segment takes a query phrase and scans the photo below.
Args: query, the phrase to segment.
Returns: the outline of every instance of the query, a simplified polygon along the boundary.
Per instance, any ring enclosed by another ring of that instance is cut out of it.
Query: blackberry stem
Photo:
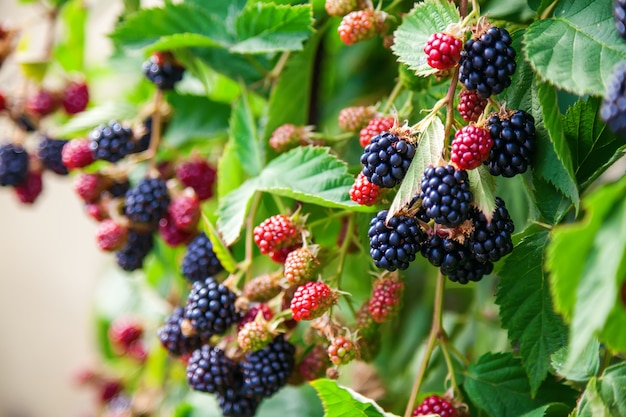
[[[449,150],[451,141],[450,138],[451,129],[454,122],[454,99],[458,82],[459,76],[459,67],[457,66],[454,72],[446,97],[447,104],[446,121],[444,131],[444,152],[446,157],[449,158]]]
[[[462,400],[462,395],[460,389],[459,391],[454,371],[454,367],[452,362],[448,348],[448,338],[446,332],[442,327],[440,334],[439,345],[444,357],[448,371],[454,394],[454,397]]]
[[[150,171],[157,171],[156,160],[156,156],[161,137],[161,112],[160,110],[163,97],[163,93],[161,89],[157,89],[154,99],[154,108],[152,118],[152,128],[149,147],[147,152],[150,162]]]

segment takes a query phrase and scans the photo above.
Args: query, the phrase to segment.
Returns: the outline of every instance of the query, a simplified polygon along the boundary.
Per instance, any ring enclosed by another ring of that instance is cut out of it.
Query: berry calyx
[[[61,100],[61,104],[65,112],[71,115],[79,113],[86,109],[89,101],[89,92],[87,84],[83,82],[72,82],[67,85],[62,94]]]
[[[312,320],[321,316],[337,301],[337,297],[334,291],[326,284],[322,282],[307,282],[297,288],[291,301],[290,306],[294,320],[298,321],[305,320]]]
[[[368,125],[368,124],[375,114],[375,108],[370,106],[355,106],[353,107],[348,107],[341,110],[338,116],[338,125],[342,130],[350,132],[356,132]],[[379,131],[375,134],[381,133]]]
[[[195,192],[197,196],[201,201],[211,198],[213,195],[213,190],[216,179],[217,170],[208,163],[208,162],[199,158],[194,158],[178,165],[176,169],[176,177],[187,187],[191,187]]]
[[[351,12],[344,16],[338,28],[339,37],[344,44],[348,45],[352,45],[359,42],[371,39],[383,31],[384,26],[384,22],[386,15],[382,12],[378,12],[371,9],[365,9]]]
[[[242,317],[238,323],[238,328],[239,330],[246,324],[255,320],[260,313],[265,321],[269,321],[273,316],[273,311],[268,305],[263,303],[259,303],[251,307]]]
[[[441,417],[457,417],[457,412],[455,408],[446,400],[437,395],[433,395],[424,399],[417,408],[414,409],[412,415],[414,417],[418,416],[437,415]]]
[[[287,281],[291,285],[299,285],[315,279],[321,267],[321,266],[317,258],[310,248],[306,247],[302,247],[294,250],[288,254],[284,264],[284,275]]]
[[[368,232],[370,243],[370,254],[376,266],[390,271],[407,269],[410,262],[414,261],[416,253],[420,251],[420,237],[423,233],[414,218],[402,215],[393,216],[386,224],[387,210],[382,210],[371,220]]]
[[[357,349],[353,341],[346,336],[340,335],[332,340],[330,345],[327,350],[328,356],[331,362],[336,365],[344,365],[350,362],[356,358],[357,353]]]
[[[482,97],[475,91],[471,91],[464,89],[460,92],[459,98],[459,102],[457,109],[462,118],[467,122],[476,122],[487,106],[488,100]]]
[[[424,49],[427,56],[427,64],[433,68],[440,70],[446,70],[452,68],[456,65],[460,58],[463,47],[461,40],[445,32],[441,32],[439,33],[435,33],[430,36]]]
[[[383,189],[369,181],[361,171],[357,176],[357,177],[349,192],[350,199],[360,205],[371,206],[377,203],[382,194]]]
[[[86,167],[95,161],[94,157],[91,150],[89,140],[83,139],[69,140],[62,149],[62,162],[68,169],[73,170],[71,169]]]
[[[265,220],[254,229],[254,240],[259,249],[262,254],[268,254],[276,263],[283,263],[286,259],[288,254],[299,247],[301,243],[301,236],[298,225],[287,216],[281,214],[275,215]]]
[[[403,180],[412,160],[416,150],[416,146],[407,140],[389,132],[385,132],[372,138],[370,143],[366,146],[362,155],[360,161],[363,166],[362,173],[370,182],[380,187],[387,188],[393,188]]]
[[[402,295],[405,285],[394,276],[385,276],[376,280],[373,285],[372,294],[368,304],[368,310],[373,320],[378,323],[382,323],[388,320],[398,312],[402,301]]]
[[[473,125],[468,125],[457,131],[451,145],[451,162],[455,164],[458,169],[465,170],[470,170],[476,168],[482,164],[488,157],[494,142],[490,135],[489,131],[480,127]]]
[[[128,234],[128,228],[111,219],[105,219],[100,223],[96,233],[96,240],[99,248],[104,251],[113,251],[121,249],[125,245]]]
[[[473,196],[470,190],[468,175],[466,171],[456,169],[451,165],[445,166],[429,167],[425,170],[421,184],[422,192],[421,191],[422,206],[425,210],[426,217],[433,219],[438,224],[450,227],[454,227],[459,225],[466,220],[469,214],[470,206],[473,200]]]
[[[535,148],[536,138],[535,122],[532,115],[522,110],[516,110],[503,115],[495,114],[490,117],[487,123],[490,135],[494,142],[488,158],[484,163],[489,166],[489,171],[493,176],[501,175],[505,177],[512,177],[526,171],[531,162]]]
[[[388,116],[386,117],[378,117],[374,118],[368,122],[366,126],[361,129],[359,135],[359,141],[362,147],[366,147],[370,143],[372,138],[385,132],[388,132],[395,124],[395,118]]]

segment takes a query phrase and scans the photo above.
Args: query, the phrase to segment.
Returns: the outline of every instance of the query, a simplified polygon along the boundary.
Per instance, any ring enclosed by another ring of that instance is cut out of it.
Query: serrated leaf
[[[481,210],[487,219],[491,219],[491,218],[496,207],[496,185],[494,177],[491,175],[487,166],[482,165],[475,169],[467,171],[470,185],[470,189],[473,195],[474,201],[479,210]]]
[[[555,9],[553,18],[536,21],[529,26],[524,37],[524,55],[539,75],[561,89],[580,95],[601,95],[606,90],[615,64],[626,59],[626,44],[620,39],[615,27],[611,0],[597,0],[590,2],[584,2],[572,0],[564,0],[559,2]]]
[[[593,339],[586,348],[581,356],[581,360],[568,366],[566,364],[568,353],[567,345],[560,349],[551,356],[551,364],[557,374],[571,381],[586,383],[589,379],[597,374],[600,368],[600,355],[599,351],[600,347],[598,340]]]
[[[253,54],[268,53],[272,52],[302,50],[302,44],[313,32],[312,26],[313,22],[311,5],[300,5],[296,6],[278,5],[271,3],[258,3],[255,5],[247,6],[237,18],[235,23],[237,34],[237,43],[230,48],[230,52]]]
[[[323,404],[325,412],[324,417],[355,417],[359,416],[366,417],[393,417],[393,414],[385,413],[383,409],[374,402],[349,389],[339,386],[336,381],[327,379],[319,379],[309,383],[316,390]]]
[[[567,417],[572,409],[565,404],[559,403],[551,403],[553,404],[548,404],[526,413],[520,417]]]
[[[245,174],[240,161],[234,149],[231,138],[224,148],[218,162],[217,173],[217,196],[219,200],[240,186],[244,182]]]
[[[131,104],[123,102],[110,102],[91,108],[76,115],[62,126],[53,132],[53,137],[69,137],[74,135],[86,133],[100,124],[105,124],[112,120],[117,120],[121,121],[134,119],[138,112],[138,108]]]
[[[360,206],[351,201],[349,197],[349,190],[354,181],[354,177],[348,173],[346,164],[329,153],[329,148],[323,147],[308,147],[299,147],[281,155],[269,163],[257,177],[249,180],[220,200],[218,212],[219,218],[217,224],[218,229],[227,245],[232,244],[238,238],[253,195],[258,191],[265,191],[270,193],[329,208],[341,208],[356,211],[372,211],[376,208]]]
[[[213,138],[225,135],[228,128],[227,121],[231,113],[231,109],[229,105],[213,101],[201,96],[178,94],[168,94],[168,102],[174,110],[165,132],[164,136],[168,144],[174,146],[180,146],[191,140]]]
[[[87,19],[87,9],[82,1],[72,0],[61,9],[60,17],[63,24],[63,34],[54,47],[54,56],[66,72],[78,71],[82,71],[84,64],[85,34],[85,30]]]
[[[427,76],[438,71],[427,64],[424,48],[431,34],[444,31],[448,25],[460,22],[460,16],[458,10],[453,2],[433,0],[426,0],[415,7],[405,16],[402,23],[394,33],[394,42],[392,50],[400,62],[406,64],[420,76]]]
[[[244,170],[251,176],[255,176],[259,174],[264,164],[264,148],[258,137],[256,122],[251,110],[247,94],[244,89],[242,96],[234,104],[230,120],[230,134],[232,141],[233,150],[236,154]]]
[[[626,363],[620,363],[610,367],[605,370],[600,378],[592,378],[588,384],[578,405],[577,410],[577,417],[621,417],[626,416]]]
[[[399,210],[407,205],[415,196],[421,192],[421,182],[425,169],[431,165],[436,165],[442,157],[444,142],[444,125],[438,117],[433,117],[430,122],[420,134],[417,150],[397,193],[389,209],[387,219],[388,220],[396,214]]]
[[[237,269],[237,263],[227,246],[219,235],[215,227],[203,212],[202,217],[204,227],[203,228],[212,245],[213,251],[226,271],[233,274]]]
[[[148,54],[159,51],[168,51],[182,48],[197,47],[219,47],[221,44],[206,36],[192,33],[179,33],[161,37],[144,50]]]
[[[241,88],[239,83],[219,73],[212,68],[205,62],[189,51],[185,50],[176,51],[175,55],[178,60],[195,79],[201,83],[204,88],[204,92],[210,100],[227,103],[231,103],[241,94]],[[188,76],[175,88],[182,94],[188,93],[192,94],[193,92],[184,91],[185,85],[189,78]]]

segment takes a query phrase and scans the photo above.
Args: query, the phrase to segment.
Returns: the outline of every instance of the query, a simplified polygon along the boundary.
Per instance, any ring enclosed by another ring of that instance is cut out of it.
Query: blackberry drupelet
[[[145,258],[151,250],[153,246],[153,234],[150,232],[137,232],[129,229],[126,245],[120,250],[116,252],[116,259],[119,266],[126,271],[133,271],[142,267]]]
[[[234,384],[235,376],[238,366],[233,360],[227,357],[223,350],[209,345],[205,345],[194,351],[189,359],[186,372],[187,380],[188,384],[193,390],[212,393],[223,393],[228,388]]]
[[[422,206],[425,210],[426,216],[433,219],[438,224],[450,227],[454,227],[459,225],[467,219],[470,211],[470,205],[473,200],[473,196],[470,190],[470,186],[467,172],[463,170],[458,170],[450,165],[445,166],[429,167],[425,170],[421,185],[421,190]]]
[[[282,334],[275,337],[273,341],[267,346],[260,350],[247,353],[244,360],[240,364],[242,370],[243,380],[243,385],[242,390],[243,394],[250,398],[257,398],[270,397],[287,383],[288,378],[294,369],[295,361],[294,356],[295,348],[292,344],[285,340]]]
[[[164,348],[168,350],[172,355],[179,356],[190,354],[197,349],[202,348],[202,343],[198,335],[192,335],[188,337],[184,336],[181,331],[181,324],[184,319],[184,309],[181,307],[176,307],[171,315],[166,320],[165,324],[158,329],[158,336],[160,341]]]
[[[185,253],[182,264],[182,272],[186,279],[192,282],[205,279],[206,277],[213,276],[224,269],[213,250],[211,242],[204,232],[201,232],[190,242]]]
[[[473,221],[474,229],[469,237],[468,245],[474,258],[479,262],[494,262],[513,251],[513,245],[511,236],[514,230],[514,226],[504,202],[501,198],[496,197],[496,207],[492,216],[491,221],[488,221],[483,213],[479,209],[473,208],[470,217]]]
[[[613,9],[615,20],[617,30],[620,36],[626,41],[626,0],[615,0]]]
[[[129,220],[135,222],[144,223],[156,227],[159,221],[167,212],[170,201],[168,190],[164,180],[157,178],[144,178],[134,187],[130,189],[126,192],[126,197],[124,211]]]
[[[387,210],[382,210],[371,220],[368,234],[370,241],[370,254],[377,267],[393,271],[397,269],[407,269],[409,265],[415,258],[416,253],[420,250],[420,243],[423,233],[414,218],[402,215],[395,216],[390,219],[386,226],[385,222],[388,212]]]
[[[623,138],[626,138],[626,61],[615,66],[612,77],[602,103],[600,114],[602,118],[607,124],[610,130]]]
[[[484,275],[490,274],[493,270],[493,265],[491,262],[487,261],[483,263],[469,257],[464,259],[456,270],[448,274],[447,275],[450,280],[462,284],[466,284],[471,281],[480,281]]]
[[[244,395],[242,391],[243,383],[243,378],[240,371],[235,374],[235,382],[222,393],[217,394],[218,403],[221,409],[222,413],[225,417],[253,417],[255,414],[261,400],[261,398],[255,397],[251,397]]]
[[[535,122],[533,116],[522,110],[516,110],[509,115],[502,117],[496,114],[490,117],[487,123],[487,126],[494,143],[489,156],[483,164],[488,165],[490,173],[495,176],[500,175],[507,177],[512,177],[526,171],[531,161],[535,147],[536,138],[535,129]]]
[[[28,173],[29,157],[27,152],[22,146],[14,144],[5,144],[0,146],[0,186],[18,186],[26,180]]]
[[[462,51],[460,61],[459,81],[464,84],[466,89],[470,91],[476,90],[481,97],[487,98],[494,94],[499,94],[510,85],[512,76],[516,69],[516,51],[511,46],[512,40],[508,32],[504,28],[491,27],[477,39],[471,39],[466,42]]]
[[[433,266],[440,267],[441,273],[445,275],[450,275],[457,271],[462,264],[471,256],[469,249],[459,242],[453,239],[439,236],[435,234],[425,241],[421,246],[421,253]]]
[[[181,81],[185,70],[183,67],[176,63],[173,57],[168,53],[155,53],[148,60],[143,63],[142,68],[145,76],[161,90],[171,90],[177,82]]]
[[[132,138],[133,136],[132,131],[129,127],[124,127],[116,121],[112,121],[105,125],[101,125],[93,129],[89,134],[89,138],[90,142],[89,146],[92,152],[94,159],[99,160],[103,160],[111,162],[117,162],[133,151],[133,145]]]
[[[401,182],[405,175],[408,169],[416,150],[416,146],[390,132],[384,132],[372,138],[370,143],[366,146],[360,160],[363,165],[362,173],[370,182],[380,187],[388,188],[392,188]]]
[[[68,141],[64,140],[53,139],[48,137],[44,137],[39,144],[37,153],[38,157],[46,168],[59,175],[68,175],[68,170],[62,161],[62,149]]]
[[[225,286],[216,282],[212,277],[208,277],[204,280],[194,281],[185,306],[185,318],[189,319],[192,326],[203,341],[206,341],[212,336],[216,334],[223,334],[229,329],[231,325],[239,321],[240,316],[235,307],[236,295]]]

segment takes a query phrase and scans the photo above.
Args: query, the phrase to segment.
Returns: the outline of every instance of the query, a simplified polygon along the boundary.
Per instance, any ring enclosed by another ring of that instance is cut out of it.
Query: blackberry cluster
[[[185,70],[183,67],[175,63],[173,58],[168,54],[154,54],[148,60],[143,63],[142,68],[145,76],[161,90],[171,90],[177,82],[181,81]]]
[[[531,161],[535,147],[536,138],[535,127],[535,122],[532,115],[522,110],[516,110],[512,114],[502,117],[497,114],[492,115],[487,122],[487,126],[494,143],[491,149],[488,159],[483,163],[489,167],[490,173],[495,176],[500,175],[507,177],[512,177],[526,171]]]
[[[116,261],[121,268],[126,271],[133,271],[142,267],[145,258],[151,250],[154,242],[152,232],[140,232],[129,230],[126,245],[120,250],[116,252]]]
[[[450,238],[444,237],[434,234],[422,243],[421,248],[421,254],[433,265],[440,268],[442,274],[449,275],[457,270],[463,263],[472,258],[468,249],[458,241]]]
[[[366,146],[360,160],[363,165],[362,173],[370,182],[380,187],[388,188],[392,188],[401,182],[404,177],[415,154],[416,146],[392,133],[388,132],[384,132],[372,138],[370,143]]]
[[[188,246],[182,262],[182,272],[186,279],[192,282],[202,280],[207,277],[212,276],[223,270],[221,263],[213,251],[212,244],[209,238],[202,231],[190,242]]]
[[[131,129],[123,126],[115,120],[106,125],[101,125],[93,129],[89,134],[89,138],[90,142],[89,146],[92,152],[94,159],[99,160],[103,160],[115,163],[122,159],[133,151],[133,134]]]
[[[28,173],[29,157],[27,152],[22,146],[13,144],[0,145],[0,186],[18,186],[26,180]]]
[[[477,39],[471,39],[466,42],[462,51],[460,61],[459,81],[464,84],[466,89],[470,91],[476,90],[481,97],[487,98],[494,94],[499,94],[511,84],[511,78],[516,69],[515,57],[517,52],[511,46],[512,40],[508,32],[504,28],[491,27]]]
[[[68,175],[68,168],[62,163],[62,149],[68,141],[66,140],[60,140],[44,137],[39,144],[37,154],[44,167],[59,175]]]
[[[167,319],[164,325],[158,329],[158,336],[161,343],[172,355],[179,356],[190,354],[195,350],[201,348],[202,344],[200,338],[196,335],[192,335],[187,337],[181,333],[181,324],[184,319],[184,309],[181,307],[176,307],[172,314]]]
[[[225,417],[253,417],[261,401],[255,397],[250,397],[243,395],[242,390],[244,383],[240,371],[235,376],[235,381],[233,385],[229,387],[227,387],[223,393],[217,395],[218,403],[221,409],[222,413]]]
[[[158,178],[144,178],[133,188],[129,189],[126,193],[125,205],[124,210],[125,214],[131,221],[135,222],[144,223],[156,227],[159,221],[167,212],[170,201],[170,199],[165,181]]]
[[[511,236],[514,230],[514,226],[504,202],[501,198],[497,197],[495,210],[489,222],[480,210],[474,208],[470,216],[474,225],[474,229],[469,238],[469,246],[474,257],[479,262],[494,262],[513,251],[513,245]]]
[[[421,185],[421,191],[422,206],[425,210],[426,217],[433,219],[438,224],[450,227],[454,227],[459,225],[467,219],[473,198],[470,188],[467,172],[463,170],[457,170],[451,165],[445,166],[429,167],[425,170]]]
[[[201,339],[207,340],[212,336],[216,334],[223,334],[228,330],[230,326],[238,321],[240,316],[235,307],[236,295],[225,286],[216,282],[211,276],[204,280],[194,281],[185,306],[185,317],[190,320],[192,326],[199,335]]]
[[[458,282],[461,284],[465,284],[471,281],[480,281],[484,275],[490,274],[493,270],[493,264],[488,261],[480,263],[474,259],[467,258],[462,261],[458,268],[447,275],[450,280],[454,282]]]
[[[600,112],[601,117],[607,124],[610,130],[621,137],[626,137],[626,100],[624,99],[626,96],[626,62],[622,62],[614,68],[612,77],[607,91],[604,97]]]
[[[615,20],[617,30],[620,36],[626,41],[626,0],[615,0],[613,9]]]
[[[420,250],[419,242],[423,233],[414,218],[402,215],[392,217],[386,225],[385,220],[389,210],[382,210],[371,220],[368,232],[370,243],[370,254],[378,268],[383,268],[390,271],[407,269],[409,265],[415,258],[416,253]]]
[[[231,359],[227,357],[223,350],[207,345],[205,345],[193,352],[189,360],[186,371],[187,377],[187,381],[191,388],[197,391],[213,393],[220,393],[225,392],[228,387],[233,385],[235,374],[237,370],[237,364]]]
[[[295,348],[292,344],[285,340],[283,335],[278,335],[270,344],[260,350],[247,353],[244,360],[240,364],[243,377],[243,383],[242,392],[247,396],[251,398],[266,398],[271,396],[286,384],[289,376],[293,371],[295,364],[294,353],[295,355]]]

